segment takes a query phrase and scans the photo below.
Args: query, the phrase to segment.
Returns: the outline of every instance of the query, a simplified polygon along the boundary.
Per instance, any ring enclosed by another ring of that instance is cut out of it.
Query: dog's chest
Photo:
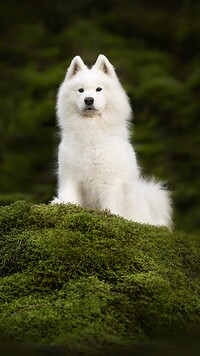
[[[120,159],[120,154],[117,158],[117,151],[120,145],[119,141],[118,144],[116,138],[100,135],[91,135],[90,137],[88,136],[79,140],[73,141],[69,146],[69,163],[71,167],[71,164],[78,175],[84,179],[89,179],[94,176],[97,179],[102,176],[106,176],[112,173],[116,172],[116,168]]]
[[[83,168],[87,175],[89,171],[91,175],[92,172],[99,174],[101,170],[108,169],[109,161],[108,148],[109,144],[107,140],[101,138],[97,138],[94,140],[90,138],[88,138],[84,143],[80,143],[79,147],[76,147],[78,155],[79,154],[80,154],[81,164],[82,170]]]

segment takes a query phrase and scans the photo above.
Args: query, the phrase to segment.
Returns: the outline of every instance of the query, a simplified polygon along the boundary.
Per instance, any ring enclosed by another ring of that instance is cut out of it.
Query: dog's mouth
[[[84,108],[84,112],[95,111],[96,111],[96,110],[93,105],[88,105]]]

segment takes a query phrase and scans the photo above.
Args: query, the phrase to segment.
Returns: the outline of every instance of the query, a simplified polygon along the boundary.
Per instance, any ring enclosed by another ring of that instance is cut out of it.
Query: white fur
[[[131,115],[131,109],[128,98],[117,77],[113,67],[105,56],[100,55],[91,70],[87,68],[79,56],[73,59],[58,93],[57,108],[58,123],[61,130],[61,142],[59,146],[58,161],[58,198],[53,199],[52,203],[73,203],[89,208],[109,209],[112,213],[137,222],[171,227],[171,207],[169,195],[159,182],[152,181],[146,181],[141,178],[134,150],[129,141],[129,133],[128,128]],[[84,102],[85,98],[93,98],[94,102],[90,109]],[[84,92],[79,92],[78,89],[84,89]],[[102,87],[101,91],[95,90]]]

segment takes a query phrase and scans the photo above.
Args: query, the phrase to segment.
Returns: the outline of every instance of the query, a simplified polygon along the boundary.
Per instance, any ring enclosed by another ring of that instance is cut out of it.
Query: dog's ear
[[[74,75],[80,71],[81,71],[87,68],[87,67],[82,60],[80,56],[75,56],[77,57],[74,57],[67,71],[66,77],[66,81],[67,80],[71,79]]]
[[[111,77],[116,78],[116,74],[114,68],[107,58],[104,55],[100,54],[97,59],[95,63],[92,68],[93,69],[95,69],[100,70],[106,74]]]

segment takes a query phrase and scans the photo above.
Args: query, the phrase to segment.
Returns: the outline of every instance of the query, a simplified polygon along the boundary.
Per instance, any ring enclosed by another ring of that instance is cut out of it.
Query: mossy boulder
[[[181,233],[171,233],[167,229],[134,223],[112,215],[108,212],[91,211],[72,205],[33,205],[23,201],[0,207],[0,269],[1,281],[0,285],[1,307],[0,338],[2,342],[28,343],[66,345],[68,349],[83,354],[103,355],[107,351],[128,349],[143,344],[162,343],[166,344],[167,340],[182,336],[192,337],[198,333],[200,322],[199,276],[200,264],[199,252],[196,240],[188,237]]]

